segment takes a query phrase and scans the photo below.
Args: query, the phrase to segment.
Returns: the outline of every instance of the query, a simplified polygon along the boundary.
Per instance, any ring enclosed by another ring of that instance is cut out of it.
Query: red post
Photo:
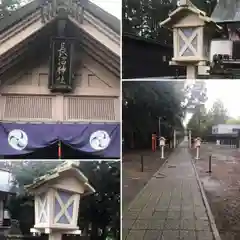
[[[62,154],[61,141],[58,141],[58,158],[59,160],[62,159]]]
[[[152,151],[155,152],[156,150],[156,134],[152,134]]]

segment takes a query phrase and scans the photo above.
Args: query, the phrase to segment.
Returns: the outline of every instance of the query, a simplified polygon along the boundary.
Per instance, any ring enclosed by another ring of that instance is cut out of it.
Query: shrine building
[[[0,20],[0,156],[5,159],[30,158],[36,159],[61,158],[95,158],[103,159],[120,157],[120,26],[120,20],[105,11],[96,5],[87,0],[55,0],[49,1],[35,0],[22,7],[3,16]]]

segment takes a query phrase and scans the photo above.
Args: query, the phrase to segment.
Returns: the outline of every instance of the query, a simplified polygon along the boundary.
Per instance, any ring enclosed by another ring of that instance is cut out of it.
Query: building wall
[[[120,102],[119,98],[120,94],[120,81],[117,77],[86,54],[81,53],[81,62],[79,61],[74,82],[74,91],[70,94],[52,94],[48,88],[48,74],[49,68],[47,60],[37,67],[26,72],[16,73],[15,77],[9,80],[1,87],[0,106],[0,120],[5,121],[60,121],[73,122],[77,121],[92,122],[116,122],[120,120]]]
[[[169,46],[164,46],[154,41],[147,40],[143,38],[138,38],[123,36],[122,57],[122,63],[123,78],[128,79],[135,78],[139,78],[171,76],[176,76],[185,75],[185,71],[184,67],[169,66],[169,61],[171,61],[173,54],[173,48]]]
[[[229,134],[237,132],[235,131],[233,130],[235,129],[240,129],[240,125],[235,124],[237,125],[223,124],[218,124],[220,125],[216,125],[212,127],[212,134]]]

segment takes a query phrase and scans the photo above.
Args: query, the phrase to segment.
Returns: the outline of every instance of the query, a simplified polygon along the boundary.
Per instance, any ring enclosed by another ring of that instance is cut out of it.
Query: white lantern
[[[167,19],[160,23],[160,25],[169,28],[173,30],[173,36],[174,52],[171,64],[180,65],[189,65],[187,64],[204,65],[209,59],[209,54],[211,35],[209,34],[219,28],[212,19],[206,16],[206,13],[200,10],[194,5],[189,1],[180,2],[179,7],[171,13]]]
[[[55,230],[70,233],[76,234],[79,228],[77,225],[78,214],[80,199],[80,195],[92,193],[95,191],[92,186],[88,183],[88,179],[84,175],[76,166],[73,162],[66,162],[53,170],[48,174],[44,176],[39,178],[32,184],[26,187],[28,191],[34,194],[35,208],[35,222],[34,229],[32,229],[32,233],[37,231],[41,232],[50,233]]]
[[[159,142],[160,146],[165,146],[165,143],[166,139],[164,137],[160,137],[160,141]]]
[[[195,139],[195,147],[200,147],[201,143],[201,137],[200,139],[199,137]]]

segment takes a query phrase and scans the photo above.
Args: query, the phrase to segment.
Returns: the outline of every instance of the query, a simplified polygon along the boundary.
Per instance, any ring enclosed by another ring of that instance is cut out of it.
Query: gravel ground
[[[240,152],[236,149],[232,149],[226,146],[221,147],[211,144],[201,145],[200,156],[201,159],[196,161],[196,165],[199,175],[204,187],[212,212],[215,218],[216,224],[221,236],[222,240],[240,240]],[[209,161],[209,155],[212,155],[212,174],[207,173],[208,169]],[[195,158],[196,150],[191,150],[191,155]]]

